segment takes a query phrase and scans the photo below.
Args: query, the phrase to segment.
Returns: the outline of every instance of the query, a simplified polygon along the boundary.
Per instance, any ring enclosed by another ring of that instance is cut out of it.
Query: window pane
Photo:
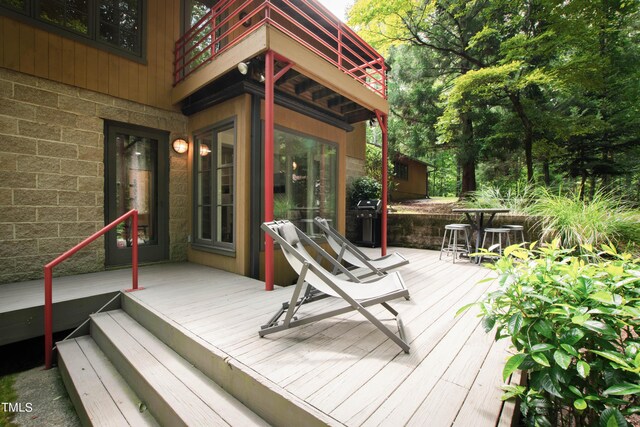
[[[138,53],[140,50],[140,30],[139,26],[140,20],[139,0],[100,0],[99,13],[99,21],[98,36],[100,40],[131,52]]]
[[[150,245],[157,244],[157,212],[156,187],[158,156],[158,140],[123,134],[116,134],[116,141],[116,214],[120,216],[132,209],[137,209],[139,214],[137,237],[139,245]],[[117,247],[122,248],[131,246],[132,239],[136,234],[129,229],[131,223],[127,222],[117,226]]]
[[[212,206],[211,193],[212,189],[211,185],[212,177],[212,156],[210,150],[212,143],[210,135],[202,135],[196,137],[196,153],[197,171],[197,225],[196,223],[198,239],[207,240],[212,240]]]
[[[0,6],[2,6],[22,12],[26,12],[26,0],[0,0]]]
[[[45,21],[82,34],[88,34],[88,0],[39,0],[39,18]]]
[[[233,207],[235,190],[234,187],[234,143],[235,133],[233,128],[218,132],[217,139],[218,146],[217,153],[217,241],[225,243],[233,243],[234,215]]]
[[[284,130],[276,129],[274,135],[275,142],[274,151],[274,219],[290,219],[299,227],[309,234],[314,234],[313,217],[320,216],[335,221],[336,217],[337,169],[337,149],[334,145],[320,141],[310,136],[292,133]]]

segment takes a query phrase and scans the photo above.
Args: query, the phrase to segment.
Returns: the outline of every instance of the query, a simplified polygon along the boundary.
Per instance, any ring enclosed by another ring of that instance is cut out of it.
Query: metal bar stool
[[[467,254],[467,257],[471,253],[471,249],[469,235],[471,226],[468,224],[447,224],[445,228],[439,259],[441,259],[443,252],[448,254],[453,253],[453,263],[454,263],[459,254]],[[460,238],[464,237],[464,241],[461,245]],[[445,243],[447,243],[446,248]]]
[[[506,228],[508,228],[513,233],[514,239],[514,243],[518,242],[517,241],[518,233],[520,236],[520,242],[517,243],[524,243],[525,241],[524,230],[524,226],[520,225],[504,225],[501,227]]]
[[[506,246],[510,246],[510,238],[509,236],[511,229],[504,227],[498,228],[485,228],[482,243],[482,247],[484,249],[487,238],[487,234],[491,234],[491,244],[487,250],[492,251],[497,248],[500,256],[502,255],[503,247],[503,240],[506,244]],[[496,235],[498,242],[496,245],[495,241]],[[480,260],[481,262],[483,257],[482,255]]]

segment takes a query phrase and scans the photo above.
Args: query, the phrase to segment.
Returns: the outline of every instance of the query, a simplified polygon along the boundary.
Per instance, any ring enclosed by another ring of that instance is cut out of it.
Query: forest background
[[[636,205],[640,201],[640,3],[636,0],[475,0],[357,0],[348,12],[348,23],[385,56],[390,67],[388,92],[390,104],[389,141],[391,149],[430,163],[430,196],[457,196],[486,186],[514,192],[529,184],[577,191],[587,200],[600,190],[613,192]],[[381,141],[372,127],[370,139]]]

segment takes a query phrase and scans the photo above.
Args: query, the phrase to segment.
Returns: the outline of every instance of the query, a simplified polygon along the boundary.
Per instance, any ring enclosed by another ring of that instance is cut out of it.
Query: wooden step
[[[241,425],[245,426],[260,425],[267,425],[267,423],[226,392],[201,372],[181,357],[133,319],[121,309],[93,315],[91,325],[91,335],[119,371],[128,381],[132,389],[143,399],[150,411],[161,424],[174,426],[185,425]]]
[[[90,336],[84,336],[74,339],[64,341],[57,343],[58,355],[58,365],[64,383],[83,425],[106,426],[121,426],[125,425],[148,426],[157,426],[156,422],[145,408],[145,404],[140,400]]]
[[[135,293],[126,293],[122,300],[122,309],[129,315],[190,363],[205,374],[256,414],[273,426],[303,425],[307,427],[323,427],[329,425],[342,425],[334,419],[258,373],[250,367],[228,355],[212,344],[172,320],[138,298]]]

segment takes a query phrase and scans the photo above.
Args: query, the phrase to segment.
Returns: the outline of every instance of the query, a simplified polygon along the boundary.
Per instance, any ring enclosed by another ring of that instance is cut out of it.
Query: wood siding
[[[6,68],[73,86],[164,109],[175,109],[171,102],[174,42],[180,36],[180,2],[169,0],[148,0],[146,10],[146,61],[140,63],[102,49],[90,44],[86,44],[5,16],[0,16],[0,67]]]
[[[193,133],[234,117],[236,121],[236,137],[235,154],[236,158],[235,171],[235,227],[235,256],[222,255],[205,251],[190,245],[188,252],[189,261],[214,267],[239,274],[249,275],[250,222],[250,182],[249,178],[250,164],[250,123],[251,99],[249,95],[243,95],[200,112],[190,117],[189,126],[190,149],[189,154],[189,206],[194,207],[193,182]],[[189,228],[191,235],[195,233],[192,212],[189,212]]]
[[[409,159],[405,163],[408,167],[408,180],[400,179],[394,177],[394,182],[396,186],[391,195],[393,200],[400,200],[410,198],[424,198],[426,195],[426,165]]]

